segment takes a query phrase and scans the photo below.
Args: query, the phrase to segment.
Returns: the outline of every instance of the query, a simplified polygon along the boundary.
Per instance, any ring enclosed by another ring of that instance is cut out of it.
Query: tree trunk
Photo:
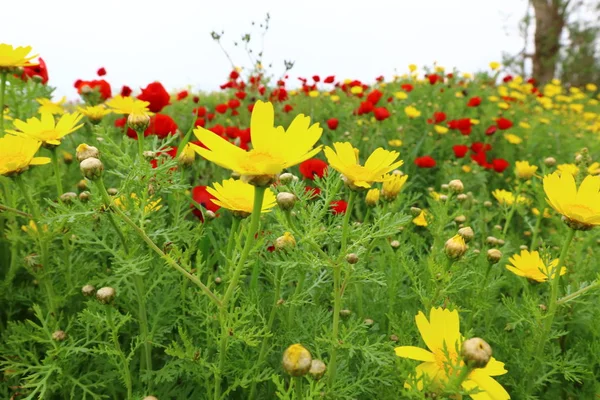
[[[554,78],[560,47],[560,39],[565,23],[565,11],[568,4],[567,0],[532,0],[535,16],[536,25],[534,38],[535,48],[535,52],[533,56],[533,77],[541,84],[548,82]]]

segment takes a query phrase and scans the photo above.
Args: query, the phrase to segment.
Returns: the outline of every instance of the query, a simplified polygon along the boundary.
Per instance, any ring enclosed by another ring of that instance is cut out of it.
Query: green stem
[[[57,152],[57,147],[53,147],[51,150],[51,158],[54,170],[55,179],[57,192],[57,197],[60,197],[64,192],[63,193],[62,179],[60,171],[60,167]]]
[[[522,184],[520,181],[516,189],[514,197],[514,201],[512,205],[508,215],[506,219],[504,228],[503,229],[503,237],[506,237],[507,232],[511,221],[517,208],[518,202],[518,198],[521,190]]]
[[[346,212],[344,216],[342,227],[341,250],[341,256],[345,256],[346,251],[347,247],[348,233],[348,228],[350,216],[352,212],[356,195],[356,191],[351,191],[348,203]]]
[[[0,205],[0,211],[4,211],[11,212],[16,214],[30,219],[34,217],[30,214],[11,207],[5,206],[1,204]]]
[[[303,386],[303,376],[299,376],[294,378],[295,394],[295,399],[298,400],[302,400],[304,399]]]
[[[120,239],[121,242],[126,253],[129,253],[127,242],[123,233],[121,229],[114,218],[114,216],[110,211],[116,209],[116,207],[112,207],[112,200],[108,194],[102,179],[95,180],[95,182],[100,191],[104,204],[107,208],[107,212],[108,218]]]
[[[339,332],[339,326],[341,306],[341,295],[340,291],[341,271],[341,265],[333,267],[334,299],[333,321],[332,338],[330,354],[331,352],[328,370],[329,372],[329,379],[328,383],[331,389],[334,383],[337,365],[337,348],[339,344],[338,340]]]
[[[215,374],[215,379],[214,400],[220,400],[221,396],[221,381],[226,359],[227,344],[229,335],[229,329],[227,326],[229,310],[229,303],[232,298],[249,254],[255,240],[254,237],[258,229],[264,196],[267,187],[254,187],[254,201],[249,230],[248,230],[244,247],[242,253],[235,270],[228,287],[222,299],[220,310],[220,315],[221,331],[219,357],[219,364]]]
[[[0,72],[0,134],[4,135],[4,112],[5,92],[6,84],[7,72]]]
[[[129,367],[129,363],[126,357],[121,348],[118,337],[118,330],[115,325],[113,315],[112,305],[108,305],[107,314],[107,321],[110,329],[113,342],[115,348],[123,366],[125,384],[127,391],[127,399],[132,399],[132,380],[131,373]]]
[[[544,215],[543,209],[537,217],[537,219],[533,234],[532,241],[530,247],[530,251],[534,251],[536,248],[538,236],[543,218],[543,213]]]
[[[557,300],[557,305],[561,305],[566,303],[578,297],[583,294],[589,290],[593,289],[600,286],[600,282],[596,280],[589,285],[574,292]]]
[[[231,258],[231,254],[233,250],[234,244],[235,244],[239,226],[240,224],[240,218],[234,216],[232,221],[229,238],[228,239],[228,243],[226,249],[226,253],[225,255],[227,261]]]
[[[298,298],[303,289],[304,283],[306,276],[306,272],[301,269],[301,274],[299,278],[294,292],[291,298],[295,301]],[[290,306],[288,313],[288,327],[291,327],[294,320],[297,306],[293,302]]]
[[[137,136],[138,140],[137,139],[138,145],[138,159],[140,163],[142,159],[143,161],[144,145],[144,131],[136,131]]]
[[[152,346],[150,342],[145,295],[145,291],[143,277],[140,275],[135,275],[134,282],[138,304],[138,310],[141,335],[142,335],[144,343],[144,353],[145,369],[150,372],[152,371]]]

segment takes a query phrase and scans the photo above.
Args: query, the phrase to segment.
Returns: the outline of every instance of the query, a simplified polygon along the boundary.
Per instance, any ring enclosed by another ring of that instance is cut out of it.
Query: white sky
[[[256,33],[253,48],[261,49],[257,26],[252,30],[251,21],[261,22],[268,11],[271,16],[270,28],[264,42],[265,62],[273,62],[272,73],[279,75],[283,70],[283,59],[295,61],[290,83],[297,83],[295,77],[334,74],[339,78],[356,78],[371,82],[376,76],[407,72],[407,64],[430,65],[435,61],[447,68],[455,67],[468,72],[485,69],[490,61],[500,61],[502,51],[518,52],[522,45],[517,26],[526,9],[526,0],[300,0],[293,1],[283,0],[146,0],[30,0],[26,2],[3,0],[0,41],[15,45],[29,45],[44,58],[49,68],[50,84],[57,87],[54,97],[65,95],[76,98],[73,82],[77,79],[95,79],[98,67],[105,67],[108,73],[104,78],[110,82],[115,94],[124,83],[136,90],[157,79],[169,89],[185,88],[189,84],[195,89],[214,90],[225,81],[230,68],[228,60],[210,36],[211,31],[226,31],[222,40],[237,65],[249,66],[248,57],[231,43],[249,31]]]

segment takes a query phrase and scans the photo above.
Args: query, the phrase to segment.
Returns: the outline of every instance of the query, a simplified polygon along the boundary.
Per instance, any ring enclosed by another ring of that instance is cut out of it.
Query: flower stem
[[[537,217],[537,219],[533,234],[532,241],[530,247],[530,251],[534,251],[536,248],[538,236],[540,230],[541,224],[543,217],[544,211],[543,213],[543,209]]]
[[[7,72],[0,72],[0,134],[4,135],[4,104],[5,92],[6,84]]]
[[[140,163],[143,158],[144,148],[144,131],[136,131],[137,136],[138,140],[137,139],[138,145],[138,159]]]
[[[99,189],[104,203],[108,210],[107,214],[112,225],[120,239],[121,242],[126,253],[129,253],[127,242],[123,233],[119,226],[115,221],[114,216],[110,211],[114,209],[112,206],[112,201],[106,190],[104,183],[102,179],[95,180],[95,182]]]
[[[303,376],[299,376],[301,377],[296,377],[294,378],[295,394],[295,399],[298,400],[302,400],[304,399],[303,386]]]
[[[121,348],[118,337],[118,330],[114,322],[113,314],[112,305],[107,305],[107,321],[111,332],[113,343],[123,366],[124,378],[125,384],[127,391],[127,400],[132,399],[132,379],[127,358]]]
[[[30,214],[19,210],[12,207],[10,207],[0,204],[0,211],[4,211],[11,212],[24,217],[31,219],[33,216]]]
[[[57,197],[60,197],[63,193],[62,178],[61,180],[60,167],[57,152],[57,147],[53,147],[51,150],[51,158],[54,170],[55,179],[57,192]]]
[[[589,285],[574,292],[557,300],[557,305],[561,305],[566,303],[578,297],[586,292],[591,289],[593,289],[600,286],[600,281],[596,280]]]
[[[135,275],[134,282],[138,304],[138,312],[141,334],[143,338],[144,348],[144,358],[146,371],[152,372],[152,346],[150,342],[148,324],[145,296],[145,291],[143,279],[142,275]]]
[[[237,235],[240,222],[239,218],[234,216],[232,221],[231,228],[225,255],[228,261],[231,257],[231,252],[233,251],[233,247],[236,240],[235,240]]]
[[[348,228],[350,216],[352,213],[355,197],[356,199],[356,192],[351,190],[348,203],[346,212],[344,216],[342,227],[342,232],[341,245],[342,243],[341,251],[341,255],[344,256],[347,248],[348,232]]]
[[[215,379],[214,400],[220,400],[221,396],[221,380],[223,371],[225,366],[227,345],[229,335],[228,320],[229,308],[229,303],[237,287],[238,282],[253,244],[255,240],[254,237],[258,229],[262,207],[266,187],[256,187],[254,189],[254,201],[249,230],[248,230],[244,247],[242,253],[227,289],[221,301],[220,310],[220,317],[221,331],[219,357],[219,363],[215,375]]]

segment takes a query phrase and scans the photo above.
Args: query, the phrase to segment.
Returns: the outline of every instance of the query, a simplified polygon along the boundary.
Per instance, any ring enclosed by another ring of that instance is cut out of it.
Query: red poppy
[[[168,156],[172,159],[176,157],[178,149],[177,147],[172,147],[167,151],[163,151],[157,152],[156,156],[157,157],[151,160],[150,161],[150,165],[151,163],[153,169],[155,169],[159,166],[158,162],[164,163],[164,159],[161,160],[162,156],[166,155],[167,156]],[[177,169],[177,167],[172,167],[169,171],[173,171]]]
[[[512,81],[513,79],[514,78],[510,75],[505,76],[503,79],[502,79],[504,83],[507,83]]]
[[[197,116],[199,117],[203,117],[206,115],[207,111],[207,110],[204,106],[200,106],[198,107],[193,109],[193,113]]]
[[[101,77],[102,76],[106,75],[106,69],[103,67],[102,67],[97,70],[97,75]]]
[[[335,79],[335,76],[329,76],[324,79],[324,83],[325,83],[329,84],[334,83]]]
[[[469,118],[464,118],[462,119],[456,120],[452,120],[448,121],[448,127],[451,129],[455,130],[459,130],[461,134],[466,136],[470,135],[470,134],[472,130],[471,122]]]
[[[289,104],[286,104],[283,109],[283,111],[287,113],[293,110],[293,106]]]
[[[197,126],[204,127],[205,127],[206,123],[206,120],[203,118],[202,117],[198,117],[195,121],[194,123],[194,127],[199,127]]]
[[[238,98],[240,100],[244,100],[247,94],[245,94],[247,93],[243,91],[239,91],[235,93],[236,98]]]
[[[320,81],[320,77],[318,75],[314,75],[312,78],[315,83],[321,82]]]
[[[198,103],[200,99],[199,96],[194,96],[192,100],[193,100],[193,102],[197,104]]]
[[[227,104],[228,107],[232,109],[235,109],[239,107],[241,103],[240,102],[238,99],[230,99]]]
[[[307,185],[304,189],[305,193],[309,196],[310,199],[313,199],[321,194],[321,190],[319,188],[315,188],[308,186]]]
[[[151,103],[148,107],[151,112],[156,113],[160,112],[163,108],[169,104],[170,99],[170,95],[165,89],[163,85],[159,82],[154,82],[147,85],[147,87],[142,89],[140,94],[136,97],[139,99]]]
[[[96,80],[86,81],[80,80],[76,81],[74,86],[78,91],[79,94],[84,94],[88,88],[92,90],[97,90],[103,100],[106,100],[111,97],[112,93],[110,84],[105,80],[101,79],[102,80]]]
[[[37,59],[39,64],[30,66],[23,67],[23,72],[20,79],[26,80],[31,78],[36,77],[40,80],[42,84],[46,84],[49,78],[48,75],[48,71],[44,61],[41,57]]]
[[[493,168],[496,172],[501,173],[508,168],[510,164],[506,160],[502,159],[493,159],[492,162],[492,166]]]
[[[421,168],[432,168],[436,166],[436,161],[430,156],[421,156],[423,157],[419,157],[414,160],[415,165],[416,165]]]
[[[371,102],[374,105],[376,105],[380,100],[383,95],[383,93],[376,89],[375,89],[369,93],[367,97],[367,101]]]
[[[180,91],[177,95],[177,100],[182,100],[188,97],[189,94],[188,91],[184,90],[185,91]]]
[[[236,70],[232,70],[229,75],[229,79],[232,80],[237,80],[239,77],[240,76],[238,71]]]
[[[454,145],[452,148],[454,153],[457,158],[463,158],[467,153],[469,149],[468,146],[464,145]]]
[[[471,98],[470,98],[467,104],[467,107],[478,107],[481,103],[482,101],[480,97],[476,96]]]
[[[354,112],[355,114],[360,115],[366,114],[372,112],[374,109],[374,104],[369,101],[362,101],[358,109]]]
[[[207,210],[214,212],[217,212],[221,207],[217,205],[211,201],[216,198],[210,194],[207,190],[207,186],[196,186],[191,191],[193,200]],[[195,205],[191,202],[190,206],[192,209],[192,213],[202,221],[203,221],[202,214],[201,210],[198,210]]]
[[[302,175],[307,179],[313,180],[316,177],[322,178],[327,171],[328,165],[325,161],[318,159],[310,159],[303,162],[299,165],[299,170]]]
[[[489,144],[485,144],[481,142],[475,142],[471,144],[471,150],[476,153],[485,152],[486,152],[492,149],[492,146]]]
[[[121,96],[126,97],[130,96],[132,92],[132,89],[129,87],[125,85],[124,85],[121,90],[120,94]]]
[[[332,201],[330,205],[330,209],[331,209],[333,214],[336,215],[342,215],[346,213],[348,205],[346,201],[342,200],[338,200],[336,201]]]
[[[499,129],[504,130],[510,129],[513,125],[512,121],[502,117],[501,117],[496,120],[496,124]]]
[[[337,118],[331,118],[327,120],[327,124],[329,128],[329,129],[333,130],[337,129],[339,122]]]
[[[485,132],[486,135],[489,136],[493,135],[497,131],[497,127],[495,125],[491,125],[490,128],[489,126]]]
[[[475,153],[471,155],[471,159],[481,166],[488,169],[492,167],[492,165],[487,162],[487,155],[485,151],[480,151],[482,152],[475,152]]]
[[[228,105],[226,104],[219,104],[215,107],[215,111],[220,114],[224,114],[227,110],[228,109]]]
[[[127,123],[127,118],[125,117],[121,118],[116,119],[114,123],[115,127],[120,128],[124,128]]]
[[[413,89],[413,85],[409,84],[402,84],[401,87],[404,91],[409,92],[411,92]]]
[[[427,75],[427,79],[428,79],[430,84],[433,85],[439,81],[440,82],[442,82],[444,78],[436,74],[429,74],[431,75]]]
[[[381,121],[382,121],[390,117],[391,114],[390,113],[385,107],[378,107],[373,110],[374,115],[376,120]]]

